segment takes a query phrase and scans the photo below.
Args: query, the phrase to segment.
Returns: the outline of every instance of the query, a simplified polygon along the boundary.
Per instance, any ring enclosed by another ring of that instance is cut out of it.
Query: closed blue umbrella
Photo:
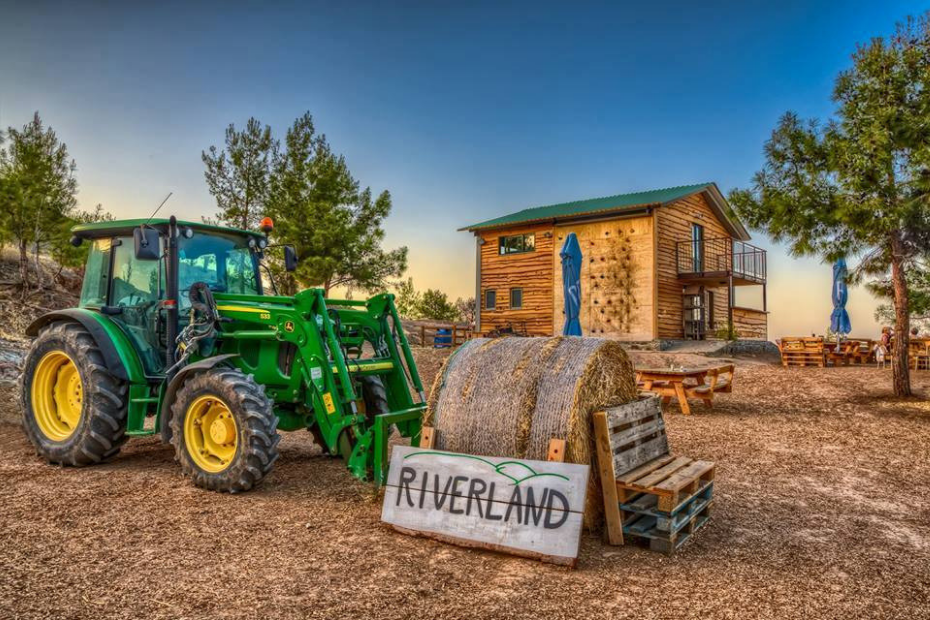
[[[848,297],[848,291],[846,281],[848,273],[845,259],[840,258],[836,261],[833,267],[833,279],[832,300],[834,309],[831,318],[831,329],[834,333],[841,334],[847,334],[851,332],[851,326],[850,319],[845,307]]]
[[[562,273],[565,309],[565,323],[563,329],[563,336],[581,336],[582,332],[579,319],[580,311],[581,274],[582,256],[580,245],[575,233],[569,233],[560,252],[560,256],[562,264]]]

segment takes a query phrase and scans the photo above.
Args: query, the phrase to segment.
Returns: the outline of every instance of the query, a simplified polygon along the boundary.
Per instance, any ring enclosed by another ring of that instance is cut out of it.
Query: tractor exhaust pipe
[[[166,292],[165,306],[166,312],[166,368],[170,370],[174,367],[176,360],[176,343],[179,326],[179,288],[178,278],[179,266],[178,233],[176,217],[172,215],[169,220],[167,239]]]

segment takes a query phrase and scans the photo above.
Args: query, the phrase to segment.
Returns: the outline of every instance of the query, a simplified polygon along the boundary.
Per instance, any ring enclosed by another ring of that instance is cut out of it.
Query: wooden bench
[[[930,370],[930,343],[925,339],[913,338],[909,340],[908,351],[908,363],[910,369],[917,370]]]
[[[637,384],[641,391],[654,393],[660,396],[663,405],[667,405],[673,397],[678,400],[682,413],[691,414],[690,407],[687,402],[688,397],[701,399],[708,408],[712,408],[714,393],[731,393],[735,367],[731,364],[713,368],[684,369],[680,370],[664,369],[637,369],[636,374]]]
[[[811,366],[826,367],[826,360],[823,339],[819,337],[784,337],[778,341],[778,347],[780,351],[783,366]]]
[[[827,354],[827,360],[833,363],[834,366],[847,365],[859,354],[860,344],[857,340],[847,340],[842,342],[833,350]]]
[[[605,504],[608,542],[613,545],[621,545],[628,541],[648,545],[650,549],[671,554],[710,520],[715,463],[670,455],[659,399],[656,395],[646,395],[634,402],[594,413],[594,422],[598,470],[600,475]]]
[[[733,364],[712,368],[707,370],[707,378],[704,384],[691,388],[686,388],[686,394],[702,399],[705,404],[708,408],[712,408],[712,403],[713,395],[719,393],[732,393],[733,379],[735,368]]]
[[[851,355],[851,361],[856,364],[867,364],[874,360],[874,352],[873,350],[876,343],[874,340],[865,338],[854,338],[853,340],[858,343],[858,347]]]

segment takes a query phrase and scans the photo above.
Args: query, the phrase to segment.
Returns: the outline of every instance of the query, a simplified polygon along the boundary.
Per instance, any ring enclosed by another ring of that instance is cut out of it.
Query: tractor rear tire
[[[170,424],[175,455],[185,475],[190,477],[196,486],[215,491],[234,493],[250,490],[270,473],[279,455],[278,448],[280,437],[277,431],[278,420],[273,411],[272,402],[266,395],[264,386],[257,383],[251,375],[246,375],[237,369],[221,367],[202,372],[187,380],[179,391],[173,404]]]
[[[109,371],[95,339],[81,324],[73,322],[56,322],[41,332],[32,345],[26,357],[21,382],[21,397],[24,430],[39,455],[51,463],[72,466],[84,466],[98,463],[117,454],[126,439],[127,397],[128,385]]]

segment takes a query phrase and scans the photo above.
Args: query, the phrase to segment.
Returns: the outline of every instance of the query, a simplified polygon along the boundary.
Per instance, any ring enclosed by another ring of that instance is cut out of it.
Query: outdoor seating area
[[[824,337],[785,337],[776,341],[781,355],[782,366],[813,366],[817,367],[873,364],[876,360],[875,349],[879,341],[867,338],[849,338],[836,342],[825,341]],[[912,336],[909,340],[908,349],[908,367],[913,370],[930,370],[930,338],[920,338]],[[894,339],[892,339],[884,358],[889,359],[894,348]]]
[[[658,395],[663,405],[670,403],[672,398],[676,399],[683,414],[689,415],[691,411],[688,398],[700,399],[708,409],[712,408],[715,394],[732,392],[734,365],[730,364],[708,368],[649,368],[637,369],[636,374],[637,385],[642,392],[650,392]]]
[[[838,366],[858,365],[872,363],[875,359],[874,350],[876,341],[866,338],[851,338],[836,342],[827,341],[822,337],[784,337],[776,341],[781,355],[782,366],[808,366],[825,367],[829,365]]]

